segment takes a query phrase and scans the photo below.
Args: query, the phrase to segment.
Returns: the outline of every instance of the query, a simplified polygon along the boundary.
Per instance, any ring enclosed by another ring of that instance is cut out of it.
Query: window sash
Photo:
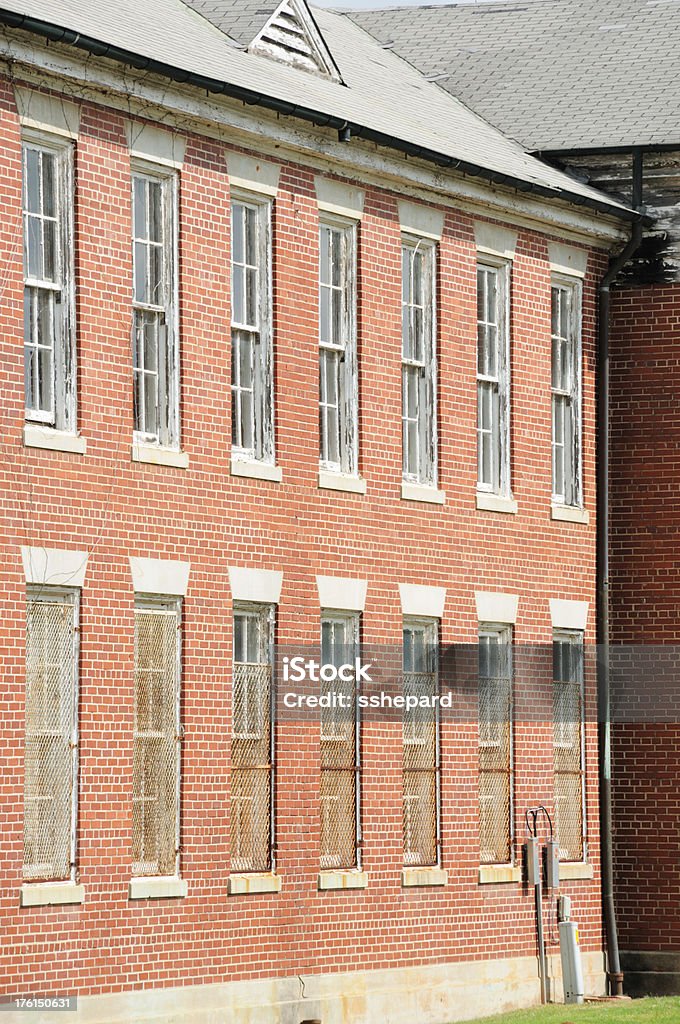
[[[581,297],[580,282],[563,283],[554,281],[551,288],[551,392],[552,414],[552,500],[561,504],[577,506],[581,499],[581,344],[580,339]]]
[[[426,709],[404,710],[402,723],[403,735],[403,837],[405,865],[418,866],[439,864],[441,821],[440,795],[441,787],[439,745],[439,715],[436,706]],[[403,628],[403,682],[404,696],[426,697],[430,699],[438,693],[438,620],[414,620],[406,619]]]
[[[553,634],[553,711],[555,828],[561,860],[582,861],[586,853],[585,775],[584,638],[582,631],[555,630]]]
[[[479,632],[479,769],[480,863],[511,863],[514,828],[513,817],[513,766],[512,629],[506,626],[482,626]]]
[[[402,475],[404,480],[429,485],[436,484],[437,466],[436,410],[437,378],[435,339],[436,329],[436,253],[434,244],[423,239],[402,239]]]
[[[477,267],[477,459],[478,466],[477,489],[491,493],[508,494],[510,485],[509,456],[509,264],[489,264],[478,262]]]

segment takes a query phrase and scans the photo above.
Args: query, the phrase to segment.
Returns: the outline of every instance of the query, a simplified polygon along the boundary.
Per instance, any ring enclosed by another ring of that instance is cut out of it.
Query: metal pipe
[[[599,780],[602,905],[607,949],[609,989],[611,995],[623,995],[623,976],[620,965],[614,894],[612,835],[611,756],[609,577],[609,472],[610,436],[610,287],[620,271],[641,244],[643,221],[639,218],[633,223],[630,240],[620,254],[612,259],[599,287],[598,359],[597,409],[598,431],[597,487],[597,632],[598,655],[597,662]],[[633,206],[638,212],[642,204],[642,151],[636,148],[633,152]]]
[[[539,965],[541,1000],[542,1006],[548,1002],[547,981],[547,964],[545,947],[542,906],[542,899],[543,889],[539,862],[539,876],[535,886],[535,898],[537,925],[537,936],[539,951]]]

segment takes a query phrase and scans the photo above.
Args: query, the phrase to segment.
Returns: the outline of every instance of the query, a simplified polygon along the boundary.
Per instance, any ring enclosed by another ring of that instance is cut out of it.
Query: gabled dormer
[[[342,81],[339,71],[305,0],[283,0],[248,46],[248,52],[262,56],[338,82]]]

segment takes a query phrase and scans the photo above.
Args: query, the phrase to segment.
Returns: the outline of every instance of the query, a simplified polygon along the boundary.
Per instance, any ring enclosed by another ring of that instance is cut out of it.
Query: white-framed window
[[[584,636],[582,631],[560,629],[553,632],[553,695],[555,827],[561,861],[581,861],[585,855],[585,811],[584,684]]]
[[[434,486],[437,479],[437,406],[436,329],[436,243],[427,239],[402,236],[402,474],[404,480]]]
[[[513,816],[513,783],[512,668],[512,628],[506,625],[484,624],[479,629],[479,760],[480,824],[480,863],[506,864],[512,862]]]
[[[479,262],[477,266],[477,417],[478,490],[505,496],[510,494],[510,453],[509,449],[510,383],[509,331],[510,327],[510,265],[506,262]]]
[[[426,698],[429,706],[403,710],[403,820],[404,864],[409,865],[434,865],[439,863],[440,851],[440,792],[439,719],[438,708],[433,699],[438,693],[438,642],[439,622],[435,619],[406,618],[403,624],[403,685],[405,697]]]
[[[232,449],[235,458],[274,463],[273,366],[273,336],[271,258],[271,201],[260,198],[235,197],[231,204],[231,255],[232,377],[231,382],[232,404]]]
[[[580,281],[566,278],[554,278],[551,287],[551,333],[552,345],[551,374],[552,416],[552,501],[577,507],[581,502],[581,320],[582,293]]]
[[[76,381],[74,235],[73,144],[60,138],[25,130],[22,145],[22,192],[24,279],[24,348],[25,420],[72,432],[76,430]]]
[[[178,314],[178,253],[177,204],[178,182],[176,172],[137,162],[132,167],[133,296],[133,367],[134,435],[136,440],[171,448],[179,448],[179,396],[180,386]]]
[[[319,409],[320,467],[325,470],[355,475],[357,471],[358,402],[357,345],[356,332],[356,262],[357,228],[356,223],[324,217],[320,223],[319,240]]]
[[[346,707],[323,708],[321,712],[321,764],[320,797],[321,824],[320,863],[322,868],[360,868],[360,720],[358,715],[356,679],[343,680],[339,678],[332,682],[321,683],[322,693],[344,694]],[[359,652],[360,613],[324,612],[321,623],[321,665],[354,665]]]
[[[273,787],[274,735],[272,727],[272,666],[275,610],[273,605],[237,604],[234,609],[232,735],[231,750],[231,870],[236,871],[267,871],[273,868]]]
[[[138,597],[135,604],[133,778],[133,826],[132,843],[134,876],[173,876],[179,873],[181,755],[182,730],[180,716],[181,686],[181,601],[173,598]]]
[[[24,821],[23,876],[26,881],[75,879],[76,851],[76,827],[78,804],[78,653],[79,591],[48,586],[28,587],[27,597]]]

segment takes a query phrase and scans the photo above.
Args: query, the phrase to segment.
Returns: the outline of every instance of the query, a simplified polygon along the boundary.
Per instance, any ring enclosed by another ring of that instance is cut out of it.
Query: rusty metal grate
[[[432,699],[436,692],[436,674],[429,672],[410,672],[404,674],[404,697],[426,698],[430,701],[430,707],[404,711],[403,728],[403,805],[404,857],[406,865],[431,865],[437,863],[437,719]]]
[[[560,859],[570,861],[582,859],[584,854],[583,773],[583,692],[582,688],[583,668],[582,634],[566,635],[557,638],[554,644],[553,722],[554,728],[554,792],[556,827]]]
[[[24,849],[23,876],[28,879],[64,879],[70,876],[75,840],[76,732],[77,687],[76,600],[73,595],[58,601],[28,597],[27,609],[26,694],[24,816]]]
[[[234,871],[265,871],[271,867],[271,790],[272,774],[271,751],[271,665],[262,663],[239,663],[234,665],[231,797],[231,866]]]
[[[479,775],[480,797],[480,858],[482,863],[507,863],[511,858],[511,770],[512,760],[511,741],[511,680],[505,676],[479,679]]]
[[[135,692],[133,758],[133,873],[138,876],[175,874],[177,867],[179,824],[179,771],[180,767],[179,702],[179,613],[177,607],[145,608],[135,610]]]

